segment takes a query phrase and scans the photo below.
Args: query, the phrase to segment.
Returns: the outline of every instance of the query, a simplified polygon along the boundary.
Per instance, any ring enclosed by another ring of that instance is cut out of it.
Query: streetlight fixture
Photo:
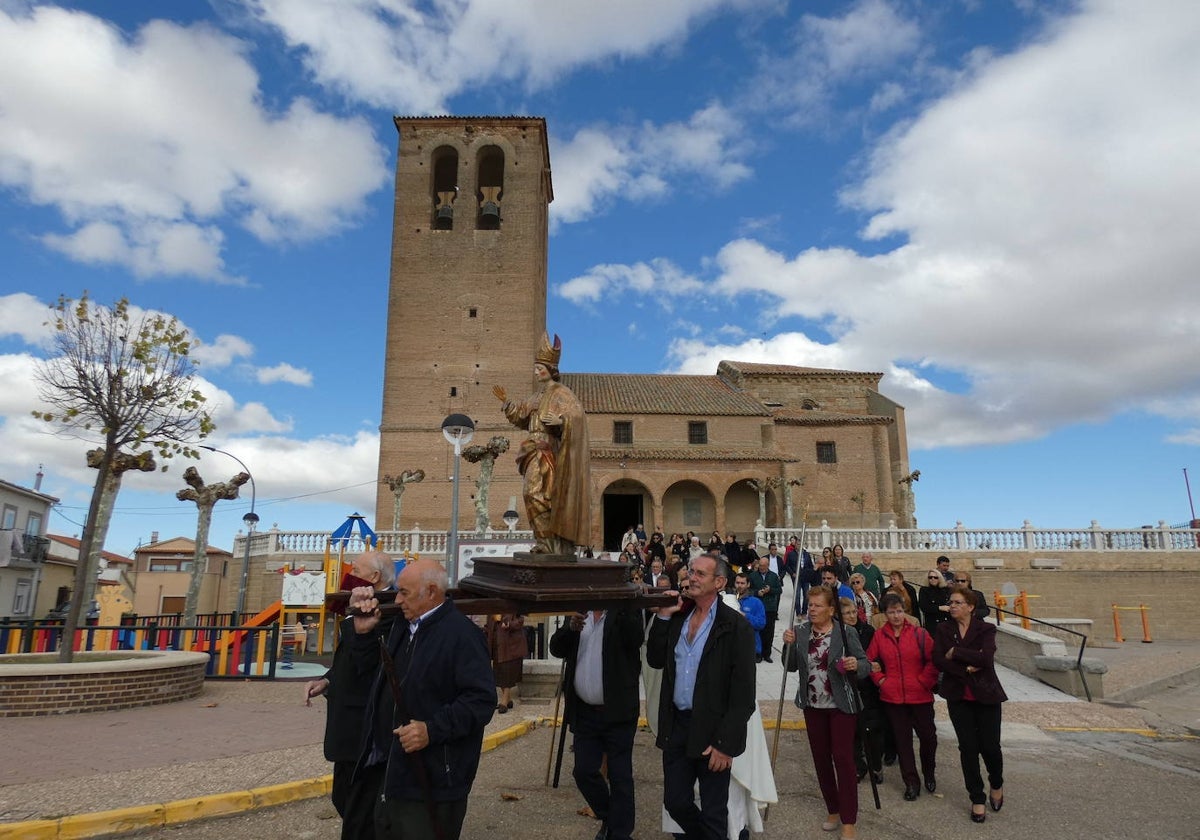
[[[248,572],[250,557],[250,543],[257,524],[261,518],[255,513],[256,489],[253,476],[249,469],[241,459],[229,452],[207,445],[199,445],[202,449],[226,455],[234,459],[248,475],[252,494],[250,511],[243,516],[243,522],[247,529],[240,580],[237,607],[233,620],[235,626],[240,623],[241,617],[245,610],[245,602],[248,579]]]
[[[508,528],[510,535],[512,534],[519,520],[519,513],[515,510],[516,500],[516,496],[510,496],[509,499],[508,507],[502,515],[502,519]]]
[[[454,587],[457,583],[458,550],[459,486],[461,455],[463,447],[470,442],[474,435],[475,424],[468,415],[455,413],[446,417],[441,426],[443,437],[454,446],[454,470],[452,480],[452,492],[451,515],[448,532],[447,549],[449,586]]]

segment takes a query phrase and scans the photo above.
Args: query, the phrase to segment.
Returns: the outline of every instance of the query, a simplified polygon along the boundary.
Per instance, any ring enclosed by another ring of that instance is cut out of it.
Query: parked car
[[[45,617],[48,620],[65,620],[71,608],[72,601],[68,600],[50,610]],[[84,618],[88,620],[98,619],[100,612],[98,602],[93,600]]]

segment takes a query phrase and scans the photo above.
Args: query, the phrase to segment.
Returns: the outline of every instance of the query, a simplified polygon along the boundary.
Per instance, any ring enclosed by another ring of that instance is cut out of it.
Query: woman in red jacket
[[[917,773],[912,742],[913,731],[917,733],[920,746],[921,769],[926,789],[932,794],[936,789],[935,773],[937,741],[933,710],[934,691],[938,673],[933,661],[933,641],[926,630],[906,622],[903,601],[896,595],[890,592],[881,600],[881,607],[888,621],[875,634],[866,652],[867,657],[872,663],[872,677],[879,689],[880,698],[894,734],[901,773],[905,785],[904,800],[912,801],[919,797],[921,780]]]

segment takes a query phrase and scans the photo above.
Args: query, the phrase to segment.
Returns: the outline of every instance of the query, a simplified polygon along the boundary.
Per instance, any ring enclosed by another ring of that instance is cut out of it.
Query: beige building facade
[[[498,384],[513,398],[531,393],[533,355],[546,325],[548,207],[553,198],[545,120],[525,117],[395,118],[399,135],[376,518],[377,529],[448,528],[454,453],[439,431],[444,417],[464,413],[476,422],[475,443],[504,435],[514,444],[496,464],[489,495],[488,516],[496,528],[514,496],[523,529],[526,523],[514,457],[521,432],[507,425],[492,390]],[[883,374],[725,361],[712,376],[570,373],[573,326],[556,326],[563,339],[563,381],[578,394],[587,412],[592,459],[592,546],[612,550],[629,524],[676,531],[751,533],[755,525],[800,527],[801,520],[861,527],[914,526],[903,409],[878,391]],[[462,462],[459,528],[473,527],[479,465]],[[394,521],[395,498],[384,477],[420,469],[426,479],[402,487],[402,521]]]

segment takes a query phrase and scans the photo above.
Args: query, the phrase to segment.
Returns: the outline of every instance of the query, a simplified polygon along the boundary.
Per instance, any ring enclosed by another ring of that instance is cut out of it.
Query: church
[[[396,497],[384,478],[421,469],[425,479],[402,486],[402,529],[447,530],[450,516],[455,453],[440,431],[445,417],[464,413],[476,423],[473,444],[504,436],[513,446],[496,458],[488,496],[488,521],[498,530],[512,499],[526,529],[515,456],[521,433],[507,424],[492,386],[523,397],[533,391],[532,363],[546,324],[548,228],[553,189],[545,120],[537,117],[395,117],[398,139],[376,515],[379,529],[393,528]],[[878,391],[883,374],[727,360],[711,376],[571,372],[572,324],[554,325],[563,340],[562,381],[576,393],[587,412],[591,455],[592,545],[598,550],[615,550],[629,525],[699,534],[705,543],[712,531],[750,536],[758,519],[767,527],[800,527],[801,521],[844,527],[915,527],[903,408]],[[474,528],[480,463],[461,463],[460,529]]]

